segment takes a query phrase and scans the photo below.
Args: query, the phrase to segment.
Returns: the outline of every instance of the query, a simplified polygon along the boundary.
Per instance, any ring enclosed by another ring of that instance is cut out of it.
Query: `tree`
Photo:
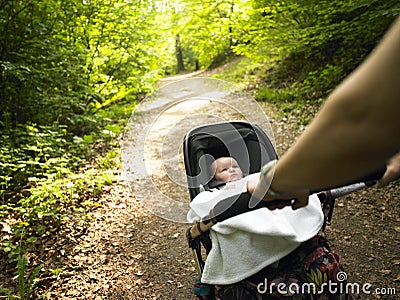
[[[295,83],[301,82],[309,92],[307,96],[320,97],[327,93],[358,65],[374,47],[400,11],[400,3],[394,0],[384,1],[368,0],[344,1],[319,1],[317,6],[314,1],[304,0],[275,1],[265,0],[263,1],[246,1],[251,7],[237,28],[242,42],[233,47],[235,52],[252,58],[258,61],[279,62],[280,67],[273,72],[277,84],[290,86]]]
[[[123,98],[130,94],[138,94],[149,89],[152,82],[157,81],[159,67],[157,63],[158,53],[164,47],[157,47],[158,34],[154,25],[155,8],[154,1],[92,0],[76,0],[66,1],[56,0],[28,1],[16,0],[2,0],[0,4],[0,80],[0,98],[2,103],[0,113],[0,128],[14,128],[19,124],[30,122],[47,124],[55,122],[68,125],[79,134],[83,133],[90,119],[83,116],[96,107],[100,107],[104,102]]]
[[[180,36],[178,33],[175,38],[175,49],[177,61],[177,72],[185,71],[184,61],[183,54],[183,50],[181,45]]]
[[[197,59],[201,66],[209,67],[215,60],[221,60],[232,55],[231,47],[237,42],[233,39],[235,16],[240,12],[237,11],[235,1],[231,0],[209,1],[187,0],[188,1],[178,0],[170,1],[171,21],[173,35],[180,35],[181,45],[184,54],[186,52],[191,55],[191,64],[195,65]]]

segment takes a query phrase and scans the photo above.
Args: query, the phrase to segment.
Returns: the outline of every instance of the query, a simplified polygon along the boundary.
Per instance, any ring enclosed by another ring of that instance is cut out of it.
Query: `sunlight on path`
[[[186,214],[189,209],[189,197],[183,197],[187,192],[187,182],[183,162],[182,144],[185,134],[190,130],[201,125],[225,121],[242,120],[259,124],[273,140],[273,135],[266,117],[263,111],[253,99],[234,85],[224,81],[207,78],[193,78],[171,83],[161,88],[152,95],[139,104],[129,123],[124,137],[123,154],[123,159],[125,174],[132,187],[137,198],[152,212],[165,219],[178,222],[186,222]]]

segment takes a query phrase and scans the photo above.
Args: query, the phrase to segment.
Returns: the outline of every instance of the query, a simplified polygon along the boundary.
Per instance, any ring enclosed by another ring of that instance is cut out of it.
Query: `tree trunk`
[[[185,67],[184,65],[182,48],[180,42],[180,36],[178,35],[176,35],[176,41],[175,45],[177,62],[177,72],[185,71]]]

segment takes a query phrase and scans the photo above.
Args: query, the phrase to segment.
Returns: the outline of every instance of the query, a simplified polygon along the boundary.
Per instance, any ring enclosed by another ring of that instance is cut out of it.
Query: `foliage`
[[[36,240],[46,234],[57,232],[61,225],[69,220],[80,218],[84,220],[91,220],[87,213],[91,208],[101,205],[96,201],[106,185],[112,184],[115,180],[113,175],[108,169],[114,167],[119,167],[117,151],[111,149],[105,157],[98,161],[101,168],[87,167],[74,172],[65,167],[63,174],[55,174],[46,178],[37,179],[25,193],[26,197],[20,197],[17,202],[8,202],[0,206],[1,219],[5,220],[0,225],[6,224],[9,226],[8,235],[2,236],[3,240],[0,249],[1,257],[6,257],[9,268],[15,265],[18,278],[19,298],[28,299],[37,280],[40,267],[36,267],[28,277],[27,272],[28,264],[22,252],[35,247]],[[0,290],[7,295],[11,292],[4,288]]]
[[[19,257],[19,259],[17,268],[18,270],[18,279],[19,295],[19,299],[29,299],[32,295],[34,286],[38,283],[39,279],[38,280],[38,275],[42,266],[40,265],[36,266],[32,272],[29,276],[25,275],[28,268],[28,260],[25,254]]]
[[[102,186],[111,184],[113,180],[112,176],[108,175],[107,170],[119,166],[118,162],[119,154],[115,138],[120,135],[122,124],[129,118],[133,105],[127,104],[118,108],[114,107],[102,110],[95,116],[101,129],[81,138],[68,133],[65,128],[34,125],[26,125],[13,131],[9,135],[3,134],[2,139],[0,174],[1,199],[0,206],[0,219],[9,216],[13,216],[16,232],[29,229],[39,233],[47,228],[45,226],[58,226],[65,216],[72,215],[91,203],[85,202],[90,195],[95,197],[102,191]],[[87,168],[88,160],[97,160],[98,171],[94,168]],[[113,119],[118,120],[121,124],[115,123]]]
[[[22,233],[18,244],[14,245],[8,241],[5,242],[6,246],[3,248],[4,251],[11,252],[11,256],[13,257],[16,264],[17,274],[17,280],[18,294],[16,295],[9,289],[4,287],[3,285],[0,285],[0,291],[4,296],[0,296],[0,298],[15,299],[30,299],[33,295],[35,285],[41,280],[38,278],[42,265],[37,265],[28,275],[29,264],[28,259],[25,253],[24,254],[23,244],[27,242],[23,241],[24,233]]]
[[[4,130],[0,137],[2,144],[0,155],[0,178],[1,190],[0,213],[0,228],[6,225],[10,228],[5,236],[2,231],[2,248],[0,245],[0,257],[7,258],[8,269],[14,266],[18,275],[21,247],[23,251],[32,248],[37,238],[47,233],[56,231],[65,221],[78,218],[89,220],[87,213],[92,207],[98,206],[97,199],[105,186],[114,182],[113,174],[108,169],[120,167],[118,145],[116,138],[130,115],[135,104],[127,101],[122,105],[105,107],[90,116],[99,128],[81,137],[69,132],[66,125],[42,125],[32,124],[18,125],[16,129]],[[29,295],[29,290],[36,281],[26,280],[25,287],[25,295]],[[16,297],[11,291],[4,288],[0,291],[9,298]],[[15,284],[21,288],[21,282]]]
[[[274,0],[252,1],[221,0],[217,1],[176,0],[163,3],[164,21],[168,24],[171,38],[178,35],[182,44],[189,69],[194,69],[193,62],[197,59],[203,67],[213,67],[225,62],[236,54],[249,57],[256,66],[261,63],[268,64],[263,68],[264,74],[253,75],[262,78],[266,84],[278,88],[293,88],[299,91],[299,96],[308,99],[317,100],[324,97],[368,55],[400,11],[400,3],[395,0],[384,1],[372,0],[339,1],[319,1],[317,6],[313,1],[306,0],[296,1],[292,0],[284,1]],[[247,70],[243,70],[246,82],[248,81]]]
[[[252,8],[249,12],[241,29],[241,38],[242,42],[234,47],[234,52],[248,56],[260,61],[268,61],[270,67],[275,60],[275,65],[267,70],[268,74],[263,77],[265,81],[278,88],[299,88],[303,97],[310,99],[318,99],[323,97],[360,63],[372,49],[400,11],[400,3],[394,0],[390,1],[361,0],[351,1],[319,1],[317,6],[313,1],[304,0],[300,1],[266,1],[247,1]]]
[[[72,136],[67,133],[65,126],[48,126],[32,124],[27,125],[18,125],[16,129],[12,130],[4,130],[0,138],[1,143],[0,154],[1,158],[0,169],[0,190],[3,204],[13,197],[16,192],[34,183],[41,178],[49,177],[53,174],[64,175],[68,167],[72,169],[76,168],[79,164],[82,158],[81,148],[79,143],[74,142]]]
[[[14,197],[25,197],[38,180],[60,176],[74,170],[87,159],[92,158],[93,146],[103,149],[124,125],[103,117],[111,112],[116,103],[134,103],[142,93],[151,90],[161,71],[173,72],[174,43],[177,36],[181,39],[185,64],[191,68],[198,64],[209,66],[222,62],[234,53],[252,58],[240,62],[219,78],[224,79],[237,78],[244,87],[261,88],[257,99],[272,99],[276,102],[297,103],[289,106],[296,106],[304,100],[319,101],[364,59],[400,10],[398,1],[357,0],[353,1],[320,1],[318,6],[309,0],[293,1],[242,1],[230,0],[208,1],[186,0],[162,1],[128,1],[116,0],[58,1],[54,0],[24,1],[0,1],[0,46],[0,125],[1,133],[0,164],[0,195],[3,205]]]
[[[222,71],[212,77],[231,82],[235,82],[238,86],[244,89],[253,89],[257,87],[257,82],[259,77],[262,76],[265,69],[264,64],[253,60],[253,59],[245,57],[237,57],[229,63],[225,65]]]
[[[226,62],[228,58],[232,57],[232,51],[231,47],[235,44],[232,33],[237,16],[240,12],[235,9],[237,1],[225,0],[217,1],[176,0],[164,2],[164,10],[170,12],[171,31],[180,36],[183,47],[190,54],[189,63],[193,67],[193,61],[198,60],[201,66],[205,67],[214,66]]]
[[[119,100],[128,97],[135,100],[135,95],[148,91],[158,78],[157,52],[156,43],[158,35],[149,29],[153,22],[154,8],[144,1],[99,0],[95,1],[56,1],[52,0],[32,1],[0,1],[0,37],[0,97],[2,104],[0,111],[0,128],[15,129],[18,125],[28,122],[44,125],[54,122],[65,125],[78,136],[90,132],[92,124],[90,116],[93,107],[98,107],[107,99]]]
[[[166,1],[156,0],[38,0],[0,0],[0,225],[8,224],[10,231],[3,240],[1,252],[15,269],[19,280],[19,298],[28,298],[35,284],[39,268],[27,276],[29,268],[24,251],[49,228],[56,229],[70,218],[88,218],[86,213],[91,207],[99,205],[96,200],[102,190],[114,180],[108,169],[120,167],[117,138],[135,106],[144,94],[154,89],[159,78],[165,73],[174,74],[177,69],[177,36],[185,70],[213,67],[235,58],[228,68],[218,78],[237,82],[243,88],[251,89],[258,101],[266,101],[278,104],[284,115],[298,116],[301,126],[309,124],[310,116],[303,112],[311,105],[320,104],[328,93],[367,56],[400,11],[399,0],[318,1],[318,5],[309,0],[219,0],[215,1],[181,0]],[[12,298],[18,296],[1,286],[0,291]]]

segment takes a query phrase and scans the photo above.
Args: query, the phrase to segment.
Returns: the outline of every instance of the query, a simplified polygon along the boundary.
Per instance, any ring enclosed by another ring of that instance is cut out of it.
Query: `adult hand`
[[[290,204],[286,202],[275,206],[270,206],[269,209],[283,208],[283,207],[291,205],[293,209],[297,209],[305,206],[308,204],[309,194],[309,190],[300,190],[292,192],[279,192],[273,191],[271,187],[271,183],[273,175],[273,172],[269,172],[265,174],[260,174],[260,176],[253,176],[248,178],[247,185],[247,191],[251,194],[256,198],[265,201],[278,200],[293,200]]]
[[[377,181],[377,187],[381,188],[386,186],[391,182],[399,178],[400,176],[400,152],[399,152],[390,159],[387,164],[387,168],[385,173],[381,179]]]

